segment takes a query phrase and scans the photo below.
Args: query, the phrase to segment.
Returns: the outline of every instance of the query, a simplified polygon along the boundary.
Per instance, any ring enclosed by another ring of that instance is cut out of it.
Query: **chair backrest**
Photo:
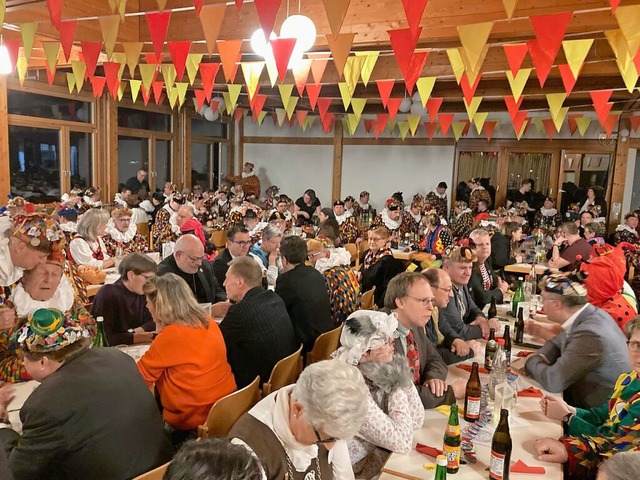
[[[258,401],[260,397],[259,383],[261,378],[258,375],[251,384],[218,400],[211,408],[207,418],[205,424],[198,427],[198,432],[199,438],[225,437],[239,418],[253,407]]]
[[[368,310],[372,310],[374,307],[374,295],[376,287],[374,286],[369,290],[363,293],[361,301],[361,309]]]
[[[263,384],[263,396],[266,396],[282,387],[295,383],[302,370],[302,360],[301,356],[302,344],[297,351],[277,362],[272,371],[269,380]]]
[[[168,467],[171,462],[167,462],[167,463],[163,465],[145,473],[134,478],[133,480],[162,480],[164,474]]]
[[[345,243],[344,248],[350,253],[351,257],[351,265],[355,262],[358,257],[358,246],[354,243]]]
[[[341,325],[337,328],[322,334],[317,338],[311,351],[307,353],[306,362],[307,366],[313,363],[332,358],[331,355],[338,347],[341,333],[343,326]]]
[[[150,233],[149,224],[146,222],[142,223],[138,223],[136,224],[137,228],[137,233],[141,235],[148,241],[149,239]]]
[[[217,249],[224,249],[226,244],[227,238],[227,230],[214,230],[211,234],[210,238],[210,242],[214,244]]]

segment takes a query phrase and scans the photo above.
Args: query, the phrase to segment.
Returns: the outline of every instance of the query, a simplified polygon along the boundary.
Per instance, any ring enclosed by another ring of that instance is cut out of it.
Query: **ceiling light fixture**
[[[8,50],[5,44],[3,42],[0,46],[0,75],[6,75],[12,73],[12,66],[11,61]]]

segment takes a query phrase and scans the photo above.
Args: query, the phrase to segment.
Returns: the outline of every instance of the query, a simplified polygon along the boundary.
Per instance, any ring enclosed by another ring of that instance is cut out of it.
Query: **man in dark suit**
[[[428,339],[425,332],[425,327],[430,320],[435,300],[432,290],[427,280],[423,275],[413,272],[404,272],[393,278],[389,283],[385,296],[385,307],[397,315],[399,336],[395,341],[395,351],[406,357],[413,374],[413,383],[415,384],[425,408],[434,408],[440,405],[454,403],[456,399],[464,397],[466,381],[459,380],[450,385],[446,383],[447,366],[432,343]]]
[[[38,479],[56,480],[77,479],[114,480],[134,477],[165,463],[171,459],[173,450],[156,403],[140,375],[132,358],[115,349],[105,348],[89,349],[90,339],[81,335],[79,327],[59,327],[57,323],[48,321],[39,323],[37,333],[30,329],[35,320],[30,320],[26,335],[22,329],[20,346],[25,354],[25,366],[32,377],[41,383],[25,402],[20,412],[22,435],[11,429],[7,419],[6,407],[10,398],[3,390],[12,388],[8,383],[0,387],[0,421],[6,426],[0,430],[0,439],[9,453],[9,465],[15,480]],[[49,345],[52,349],[44,351],[39,350],[40,345]],[[45,310],[34,312],[34,317]]]
[[[243,226],[234,226],[228,230],[226,246],[225,250],[216,257],[212,264],[216,279],[219,285],[224,285],[224,283],[229,264],[234,258],[247,255],[251,247],[251,238],[247,229]]]
[[[231,261],[226,276],[225,285],[229,299],[233,302],[220,326],[227,349],[227,358],[235,377],[238,388],[243,388],[260,375],[261,383],[267,381],[275,364],[280,360],[296,351],[299,346],[292,324],[283,301],[277,294],[261,287],[262,275],[261,268],[252,257],[242,256]]]
[[[507,291],[509,287],[508,283],[498,277],[493,269],[489,260],[491,256],[491,235],[485,230],[481,229],[477,229],[471,232],[470,237],[473,242],[477,260],[473,265],[472,274],[468,284],[474,301],[479,308],[483,309],[485,305],[489,304],[493,298],[498,303],[503,303],[503,296]]]
[[[304,264],[307,258],[307,244],[302,238],[295,236],[288,236],[281,241],[280,250],[284,273],[279,276],[276,283],[275,291],[284,301],[295,331],[298,342],[303,344],[303,358],[312,348],[318,336],[334,328],[331,316],[331,307],[326,283],[322,274],[312,267]]]
[[[158,267],[157,274],[174,273],[184,279],[191,289],[199,303],[211,303],[211,314],[218,319],[224,317],[230,305],[223,290],[218,283],[213,273],[213,268],[204,255],[204,247],[202,243],[195,235],[188,234],[180,237],[176,242],[173,254],[162,261]]]

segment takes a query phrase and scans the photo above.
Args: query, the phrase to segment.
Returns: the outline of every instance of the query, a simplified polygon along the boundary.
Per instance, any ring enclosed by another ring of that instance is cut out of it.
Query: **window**
[[[161,132],[171,132],[171,115],[159,113],[151,111],[145,111],[120,107],[118,109],[118,126],[120,127],[144,130],[149,130]]]
[[[92,119],[91,111],[92,107],[92,103],[25,92],[11,90],[8,95],[8,113],[18,115],[61,120],[87,123],[91,123]]]

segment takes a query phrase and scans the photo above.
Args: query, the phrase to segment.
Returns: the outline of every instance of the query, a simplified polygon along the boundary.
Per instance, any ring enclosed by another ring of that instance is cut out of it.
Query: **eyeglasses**
[[[626,342],[629,349],[630,350],[634,352],[639,352],[640,350],[640,342],[634,341],[628,341]]]
[[[452,291],[452,287],[451,286],[447,288],[437,287],[435,287],[436,289],[441,290],[447,293],[447,294],[451,292]]]
[[[334,443],[338,441],[338,439],[334,437],[330,437],[326,439],[322,439],[318,431],[314,425],[312,423],[312,427],[317,440],[315,444],[321,444]]]
[[[373,242],[377,242],[383,240],[383,239],[379,237],[377,238],[373,237],[369,237],[368,240],[369,241]]]
[[[199,261],[203,261],[206,257],[204,255],[199,257],[197,256],[193,256],[183,251],[178,252],[188,257],[191,261],[195,262]]]
[[[416,297],[409,295],[405,295],[405,296],[413,299],[421,303],[425,306],[430,305],[428,304],[435,305],[435,298],[429,298],[431,297],[423,298]]]
[[[251,244],[251,240],[245,241],[239,241],[231,240],[231,242],[244,247],[245,246],[247,246]]]
[[[147,281],[154,277],[155,275],[151,273],[147,273],[149,274],[139,274],[137,275],[142,277]]]

